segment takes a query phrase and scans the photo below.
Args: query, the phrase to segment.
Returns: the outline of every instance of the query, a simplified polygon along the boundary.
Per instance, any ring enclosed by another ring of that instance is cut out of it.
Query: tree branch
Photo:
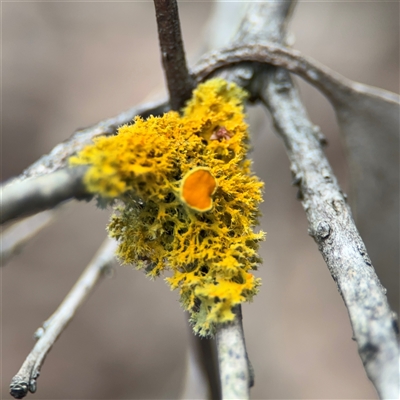
[[[120,126],[131,123],[137,115],[146,118],[151,115],[157,116],[162,114],[167,111],[167,104],[165,100],[145,103],[133,107],[113,117],[101,121],[90,127],[77,130],[71,137],[54,147],[50,153],[43,156],[30,166],[19,176],[13,179],[10,183],[17,182],[28,178],[42,176],[56,171],[68,167],[68,159],[82,149],[87,145],[92,143],[93,139],[100,136],[114,135]]]
[[[183,43],[181,35],[181,31],[177,4],[176,0],[154,0],[162,60],[170,98],[171,110],[179,110],[183,107],[185,102],[190,99],[194,85],[194,81],[188,71]]]
[[[54,147],[50,153],[43,156],[17,177],[7,182],[0,187],[1,193],[0,206],[1,214],[0,223],[2,224],[11,219],[54,207],[63,201],[73,198],[79,198],[88,196],[82,183],[85,167],[68,169],[68,159],[89,144],[97,137],[115,134],[119,126],[132,122],[135,116],[139,115],[145,118],[151,115],[160,115],[168,109],[165,101],[158,101],[141,104],[121,113],[114,117],[102,121],[91,127],[76,131],[70,138]],[[29,178],[38,178],[25,182]],[[29,196],[33,196],[32,200]]]
[[[299,188],[299,195],[309,223],[309,234],[314,238],[344,301],[348,310],[359,352],[368,376],[376,388],[381,398],[397,398],[399,393],[399,350],[393,323],[393,317],[384,292],[353,221],[350,209],[320,145],[315,128],[309,120],[289,75],[286,71],[278,69],[268,69],[260,79],[260,97],[271,112],[276,130],[284,140],[291,163],[294,182]]]
[[[51,317],[37,330],[35,334],[39,339],[18,372],[13,378],[10,385],[10,393],[15,399],[20,399],[26,396],[29,392],[34,393],[36,390],[36,381],[45,358],[55,342],[74,316],[79,308],[87,299],[107,270],[112,264],[114,260],[114,255],[117,245],[115,241],[107,239],[103,244],[99,250],[66,297]]]
[[[11,219],[19,217],[23,215],[40,211],[51,208],[66,200],[73,198],[81,199],[86,198],[90,198],[93,196],[87,193],[82,180],[83,176],[87,169],[85,165],[84,167],[71,168],[60,170],[51,174],[30,179],[25,181],[7,184],[1,187],[1,197],[0,201],[1,217],[0,221],[1,225]]]
[[[246,45],[207,54],[200,60],[192,70],[192,74],[199,83],[220,69],[238,64],[244,65],[248,62],[261,62],[283,67],[301,76],[327,93],[331,92],[332,85],[339,83],[346,91],[350,84],[354,89],[367,91],[378,96],[384,96],[389,101],[398,102],[398,96],[386,91],[353,82],[332,71],[313,60],[304,58],[299,52],[271,44]],[[92,142],[95,137],[115,134],[119,126],[131,123],[136,115],[140,115],[144,118],[150,115],[160,115],[168,109],[165,101],[146,103],[136,106],[113,117],[100,122],[88,128],[78,130],[67,140],[59,144],[48,154],[43,156],[12,181],[18,181],[47,174],[66,167],[68,162],[68,158]],[[248,72],[239,70],[240,66],[236,66],[234,69],[230,68],[229,76],[234,80],[240,80],[248,91],[250,78]],[[238,38],[243,37],[238,34]]]
[[[245,61],[253,61],[267,63],[283,67],[298,74],[319,88],[329,97],[332,102],[349,102],[348,93],[363,93],[373,98],[380,99],[389,105],[399,106],[399,96],[389,92],[351,81],[345,78],[312,60],[305,58],[298,52],[270,44],[255,44],[253,45],[242,45],[207,56],[194,68],[194,74],[198,80],[203,80],[216,71],[224,67],[231,67],[236,64]],[[143,115],[160,112],[166,107],[163,103],[153,104],[147,105],[151,109],[146,109],[146,105],[134,108],[115,117],[102,122],[91,128],[77,132],[71,139],[57,146],[48,156],[44,156],[23,173],[19,180],[24,179],[29,176],[36,176],[56,170],[66,165],[68,157],[88,144],[95,136],[113,133],[120,124],[130,122],[134,116],[139,113]],[[254,75],[253,67],[245,64],[227,71],[224,77],[229,80],[234,80],[243,86],[250,88]],[[252,25],[244,23],[244,27],[249,26],[256,27],[249,34],[249,38],[259,40],[260,36],[258,32],[261,25],[256,23]],[[282,15],[289,14],[290,7],[288,2],[276,15]],[[52,206],[65,199],[62,195],[60,200],[48,199]],[[239,32],[237,36],[243,40],[246,36],[243,32]],[[27,204],[29,210],[34,210],[34,204]],[[21,212],[15,213],[14,217],[21,215]],[[11,207],[17,210],[17,203]],[[264,8],[259,8],[261,16]],[[392,166],[385,166],[385,171]],[[49,208],[48,205],[39,209]],[[68,199],[72,194],[66,194]],[[6,217],[4,221],[13,217]]]
[[[300,76],[305,80],[319,89],[333,102],[342,102],[342,98],[349,91],[359,92],[382,98],[388,102],[392,102],[399,103],[399,95],[384,90],[359,83],[346,78],[320,63],[308,57],[303,56],[299,51],[286,48],[270,43],[256,43],[252,44],[243,44],[230,48],[207,54],[198,62],[192,70],[192,72],[198,81],[203,81],[209,77],[219,69],[229,67],[239,63],[252,62],[256,62],[270,64],[277,67],[281,67]]]
[[[247,354],[242,323],[241,306],[234,308],[235,318],[233,322],[217,326],[216,339],[217,344],[222,394],[222,399],[249,399],[249,392],[250,388],[254,383],[254,374],[249,360]]]

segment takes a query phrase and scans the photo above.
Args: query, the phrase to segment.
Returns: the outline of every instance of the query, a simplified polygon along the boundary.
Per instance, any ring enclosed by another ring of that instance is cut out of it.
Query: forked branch
[[[399,96],[389,92],[351,81],[330,70],[326,67],[314,61],[303,56],[299,52],[271,44],[264,44],[242,45],[216,53],[212,53],[205,57],[193,70],[196,80],[201,81],[218,71],[227,70],[241,63],[251,61],[279,66],[298,74],[321,90],[333,101],[340,101],[340,95],[351,91],[361,93],[381,99],[385,104],[399,104]],[[114,133],[119,124],[130,122],[135,115],[135,111],[143,116],[160,113],[165,109],[165,103],[160,103],[141,106],[132,109],[114,118],[101,122],[93,127],[79,132],[68,141],[57,146],[49,155],[45,156],[27,170],[16,181],[23,179],[29,176],[39,176],[65,167],[69,156],[80,150],[94,138],[99,135]],[[10,197],[12,185],[3,188],[3,200],[5,205],[3,209],[2,223],[11,218],[17,217],[24,213],[26,207],[30,212],[35,211],[36,204],[23,204],[21,210],[22,199],[13,205],[15,195],[16,196],[23,192],[16,188]],[[53,207],[67,198],[79,196],[81,188],[78,183],[79,179],[74,182],[68,180],[70,187],[74,187],[75,192],[64,194],[57,200],[47,196],[49,201],[47,205],[38,207],[37,210]],[[244,81],[241,69],[234,68],[232,73],[225,74],[230,79],[234,79],[251,86],[254,77]],[[50,191],[52,184],[45,183]],[[56,186],[58,180],[50,179]],[[62,173],[62,177],[66,177],[66,173]],[[251,92],[253,87],[247,87]]]

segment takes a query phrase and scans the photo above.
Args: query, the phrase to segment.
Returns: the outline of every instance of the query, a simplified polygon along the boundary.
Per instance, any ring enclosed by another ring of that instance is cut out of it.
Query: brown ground
[[[136,104],[163,84],[152,2],[2,2],[2,112],[2,164],[3,180],[15,175],[74,131]],[[269,233],[262,247],[264,262],[257,275],[263,278],[262,290],[252,305],[244,305],[244,319],[248,349],[256,374],[256,384],[252,391],[253,399],[376,399],[375,391],[367,379],[357,352],[346,310],[314,242],[307,234],[307,222],[291,182],[287,158],[280,140],[271,132],[270,123],[261,109],[255,109],[252,125],[255,168],[265,182],[262,228]],[[59,340],[46,360],[34,399],[176,399],[181,389],[187,336],[184,318],[175,293],[171,293],[161,279],[153,283],[131,268],[118,267],[113,277],[102,283]],[[104,238],[108,213],[95,208],[93,204],[74,203],[67,206],[58,221],[37,236],[2,272],[2,373],[2,398],[8,399],[8,384],[33,345],[32,334],[59,304]],[[399,3],[335,2],[305,2],[298,5],[291,28],[296,37],[295,47],[350,78],[394,91],[399,87]],[[302,93],[313,121],[320,126],[331,142],[326,152],[342,185],[347,188],[345,162],[333,114],[326,100],[314,90],[301,84]],[[201,41],[201,31],[212,5],[207,2],[186,2],[179,5],[188,55],[194,54]]]

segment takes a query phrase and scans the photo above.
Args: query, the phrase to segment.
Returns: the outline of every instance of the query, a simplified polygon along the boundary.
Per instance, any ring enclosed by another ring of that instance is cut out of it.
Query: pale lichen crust
[[[98,138],[70,160],[72,165],[86,164],[91,165],[84,180],[88,190],[103,199],[121,199],[108,227],[109,235],[119,241],[118,255],[124,264],[133,263],[153,278],[164,271],[172,271],[171,276],[165,279],[173,290],[178,288],[183,308],[189,311],[194,330],[201,335],[211,335],[216,324],[230,321],[235,317],[231,310],[234,306],[251,299],[257,292],[261,281],[249,271],[254,270],[261,261],[258,255],[259,242],[264,238],[264,232],[254,233],[253,228],[257,225],[263,185],[251,171],[250,161],[246,159],[248,148],[248,131],[243,108],[246,93],[236,85],[220,79],[213,79],[198,86],[182,114],[171,111],[160,117],[151,117],[146,120],[137,117],[131,125],[122,126],[116,136]]]

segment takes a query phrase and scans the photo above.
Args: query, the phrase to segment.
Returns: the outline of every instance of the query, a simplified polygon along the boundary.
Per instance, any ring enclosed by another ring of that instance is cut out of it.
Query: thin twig
[[[1,222],[2,223],[19,216],[53,207],[60,202],[80,194],[85,194],[81,181],[81,176],[74,174],[70,175],[69,170],[58,170],[66,167],[69,157],[89,143],[97,136],[111,134],[115,132],[119,125],[129,122],[138,114],[147,115],[153,111],[161,112],[166,106],[162,103],[147,105],[151,109],[147,109],[145,105],[141,107],[136,107],[117,116],[101,122],[90,128],[76,132],[69,140],[56,146],[50,154],[42,157],[22,174],[11,182],[2,187],[2,194],[1,205],[2,209]],[[199,78],[206,76],[223,65],[232,65],[232,59],[237,61],[237,51],[234,49],[232,58],[214,60],[208,58],[202,65],[203,69],[198,69],[196,73]],[[39,177],[57,170],[57,174],[38,180],[31,180],[22,186],[19,181],[24,180],[29,177]],[[231,74],[231,78],[243,78],[240,69],[236,69],[235,73]],[[162,11],[159,17],[163,22]],[[37,200],[32,199],[33,194]],[[245,47],[246,52],[249,47]]]
[[[2,224],[14,218],[51,208],[66,200],[73,198],[81,199],[86,198],[91,198],[91,195],[86,192],[82,179],[87,167],[85,166],[60,170],[51,174],[29,179],[21,182],[11,183],[0,187],[1,193],[0,206],[1,212],[1,216],[0,220]]]
[[[54,147],[50,153],[43,156],[25,170],[22,174],[15,178],[9,183],[13,183],[30,178],[45,175],[56,171],[68,167],[68,159],[82,149],[87,145],[92,143],[94,138],[102,136],[114,135],[120,126],[131,123],[138,114],[145,119],[150,115],[158,116],[167,111],[167,102],[163,100],[161,101],[144,103],[129,109],[113,117],[101,121],[90,127],[77,130],[71,137]]]
[[[283,68],[298,75],[325,93],[330,100],[338,102],[342,99],[337,97],[349,91],[349,90],[364,93],[382,98],[389,102],[399,103],[399,96],[385,90],[358,83],[344,77],[320,63],[308,57],[304,56],[298,51],[282,47],[272,43],[254,43],[241,45],[215,52],[211,52],[203,57],[192,70],[192,72],[200,82],[206,79],[220,68],[225,68],[239,63],[252,62],[264,63]]]
[[[217,326],[216,338],[218,353],[218,358],[220,369],[220,374],[222,394],[222,399],[249,399],[249,391],[254,380],[253,371],[247,355],[242,322],[241,306],[234,309],[235,317],[233,322]]]
[[[344,301],[348,310],[359,352],[368,376],[376,388],[381,398],[390,399],[399,398],[399,349],[394,328],[393,316],[383,289],[376,275],[364,245],[355,226],[350,209],[324,154],[314,126],[309,119],[288,73],[280,69],[270,69],[265,71],[259,82],[260,96],[271,112],[276,130],[284,140],[290,161],[295,184],[299,186],[299,197],[306,212],[309,224],[309,234],[314,238]]]
[[[5,266],[10,259],[16,254],[18,254],[27,242],[41,230],[52,222],[56,213],[56,210],[47,210],[22,220],[14,224],[8,228],[2,233],[0,238],[1,248],[0,255],[1,261],[0,266]]]
[[[170,100],[171,110],[179,110],[183,107],[185,102],[190,99],[194,85],[194,81],[190,75],[187,66],[182,38],[177,4],[176,0],[154,0],[158,30],[159,40],[163,64]]]
[[[43,363],[46,356],[57,339],[74,316],[79,308],[87,299],[107,270],[113,264],[117,242],[107,239],[82,274],[64,300],[50,318],[36,331],[36,335],[39,339],[18,372],[13,378],[10,385],[10,394],[15,398],[20,399],[26,396],[29,392],[34,393],[36,390],[36,381],[39,375]]]
[[[91,127],[76,131],[70,138],[54,147],[50,153],[43,156],[17,177],[7,182],[0,187],[1,192],[0,205],[1,214],[0,223],[2,224],[11,219],[54,207],[63,201],[72,198],[86,197],[86,193],[82,183],[85,168],[68,168],[68,159],[90,143],[97,137],[115,134],[119,126],[132,122],[135,116],[139,115],[145,118],[151,115],[160,115],[168,109],[165,100],[156,102],[145,103],[123,112],[114,117],[102,121]]]

